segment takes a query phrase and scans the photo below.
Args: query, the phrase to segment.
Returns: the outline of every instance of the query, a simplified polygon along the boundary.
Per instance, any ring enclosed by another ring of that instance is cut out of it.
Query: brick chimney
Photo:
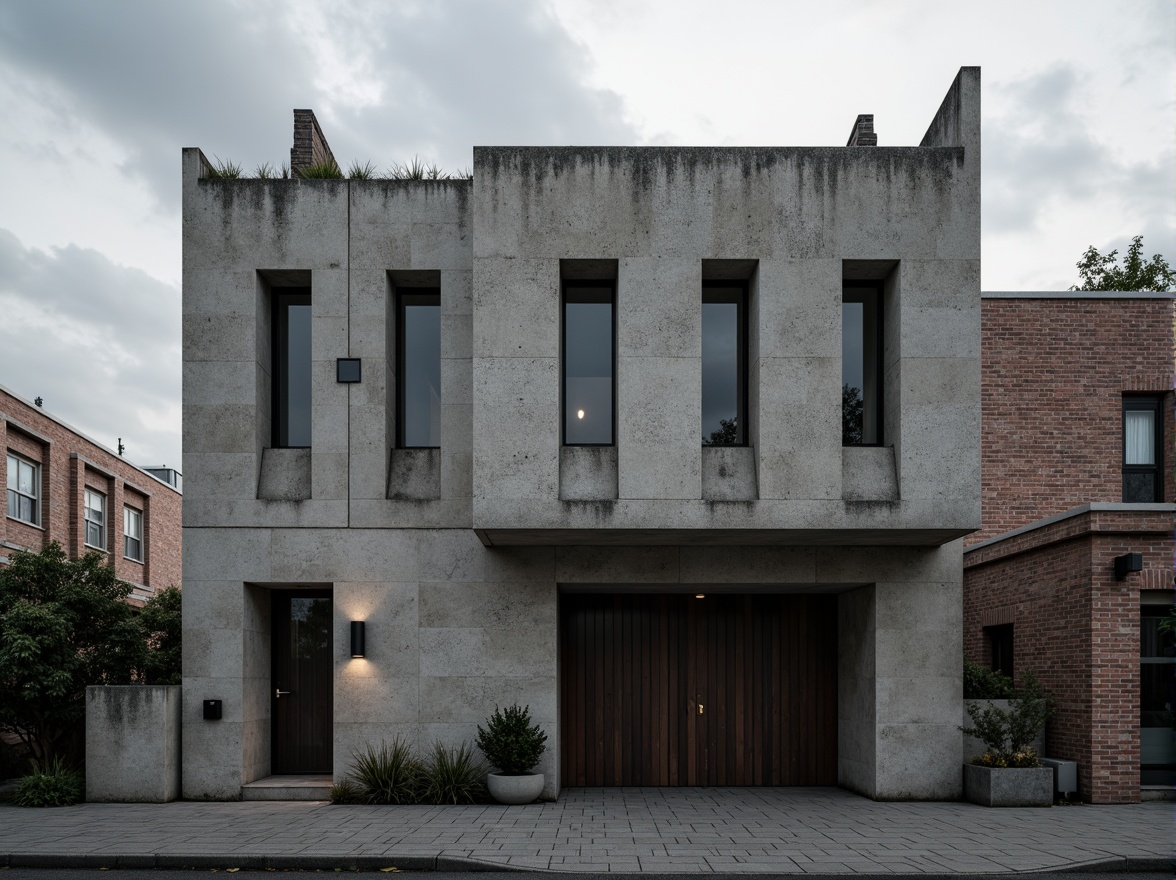
[[[290,159],[291,176],[298,177],[301,171],[310,166],[335,161],[333,154],[324,136],[313,111],[309,109],[294,109],[294,136]]]
[[[877,136],[874,131],[873,122],[873,114],[859,114],[850,135],[847,146],[877,146]]]

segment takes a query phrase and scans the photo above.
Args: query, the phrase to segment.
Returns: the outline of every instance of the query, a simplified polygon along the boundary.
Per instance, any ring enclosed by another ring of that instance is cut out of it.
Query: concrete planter
[[[528,804],[536,800],[543,791],[544,779],[543,773],[519,775],[508,775],[497,773],[489,773],[487,780],[487,787],[492,797],[499,803],[510,805]]]
[[[1053,770],[1049,768],[995,768],[964,764],[964,782],[965,798],[970,802],[989,807],[1050,807],[1053,803]]]
[[[89,686],[86,691],[86,801],[129,802],[168,802],[180,797],[181,686],[130,685],[126,686]]]

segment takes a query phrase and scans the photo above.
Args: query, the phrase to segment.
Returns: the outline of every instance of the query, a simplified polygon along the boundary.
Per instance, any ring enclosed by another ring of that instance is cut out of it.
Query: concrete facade
[[[91,686],[86,689],[86,800],[90,802],[141,802],[162,803],[175,800],[180,796],[181,725],[181,686],[132,685],[128,686]]]
[[[469,741],[496,704],[525,703],[550,737],[541,765],[550,797],[560,791],[560,593],[566,591],[833,592],[838,598],[838,780],[845,787],[879,799],[960,797],[961,538],[979,526],[979,70],[963,68],[919,147],[713,149],[475,148],[473,181],[217,180],[198,149],[184,150],[184,417],[185,469],[184,797],[229,800],[272,770],[271,590],[330,587],[334,603],[333,746],[335,777],[344,774],[357,747],[401,734],[418,743]],[[616,279],[615,446],[561,447],[560,280],[602,272]],[[701,283],[725,276],[748,281],[748,446],[719,449],[700,447]],[[884,447],[841,447],[841,285],[857,278],[884,284]],[[441,330],[440,449],[397,448],[396,291],[416,287],[439,288]],[[271,292],[290,285],[312,289],[311,448],[271,449]],[[354,660],[343,650],[350,620],[366,620],[367,656]],[[361,358],[363,382],[336,383],[338,357]],[[223,719],[203,721],[201,701],[223,699]]]
[[[1046,755],[1078,762],[1079,796],[1092,803],[1133,802],[1156,789],[1169,796],[1176,778],[1176,733],[1158,717],[1172,702],[1176,662],[1141,656],[1141,617],[1164,615],[1174,601],[1176,409],[1176,294],[1072,292],[984,293],[982,297],[983,526],[966,540],[964,556],[964,646],[974,661],[989,663],[994,633],[1011,629],[1013,672],[1032,671],[1057,700],[1057,715],[1047,726]],[[1142,395],[1158,401],[1160,421],[1158,472],[1161,500],[1157,503],[1123,503],[1124,399]],[[1167,669],[1168,698],[1147,712],[1140,711],[1144,672]],[[1128,553],[1142,554],[1142,570],[1117,579],[1113,559]]]

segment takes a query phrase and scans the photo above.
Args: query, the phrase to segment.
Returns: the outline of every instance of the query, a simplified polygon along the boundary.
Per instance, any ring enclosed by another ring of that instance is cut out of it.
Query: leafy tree
[[[35,764],[46,771],[52,768],[54,759],[76,746],[85,711],[85,689],[87,685],[131,683],[137,669],[142,667],[146,650],[142,631],[127,600],[131,587],[118,580],[102,554],[92,552],[72,561],[55,541],[38,553],[15,552],[0,573],[0,730],[14,732],[25,745]]]
[[[738,432],[737,417],[730,420],[720,419],[720,428],[710,434],[709,438],[703,440],[703,446],[729,446],[738,444]]]
[[[864,414],[862,393],[858,388],[843,383],[842,409],[843,445],[861,445],[863,438],[863,422]]]
[[[1133,239],[1121,266],[1116,264],[1117,250],[1112,250],[1104,256],[1091,244],[1077,265],[1082,283],[1069,289],[1081,291],[1167,291],[1176,287],[1176,273],[1158,253],[1148,262],[1141,257],[1142,235],[1137,235]]]
[[[142,671],[143,683],[151,685],[181,685],[181,659],[182,655],[181,632],[181,591],[173,586],[159,591],[147,601],[138,617],[138,621],[147,650],[145,656]]]

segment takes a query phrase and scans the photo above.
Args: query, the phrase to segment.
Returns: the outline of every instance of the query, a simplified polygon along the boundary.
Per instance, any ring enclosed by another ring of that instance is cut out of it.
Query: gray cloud
[[[26,398],[44,397],[49,411],[110,447],[122,436],[129,459],[141,464],[165,463],[180,466],[180,291],[136,269],[118,266],[96,251],[70,246],[47,252],[24,247],[10,231],[0,229],[0,312],[6,317],[0,324],[0,376],[7,387]]]

